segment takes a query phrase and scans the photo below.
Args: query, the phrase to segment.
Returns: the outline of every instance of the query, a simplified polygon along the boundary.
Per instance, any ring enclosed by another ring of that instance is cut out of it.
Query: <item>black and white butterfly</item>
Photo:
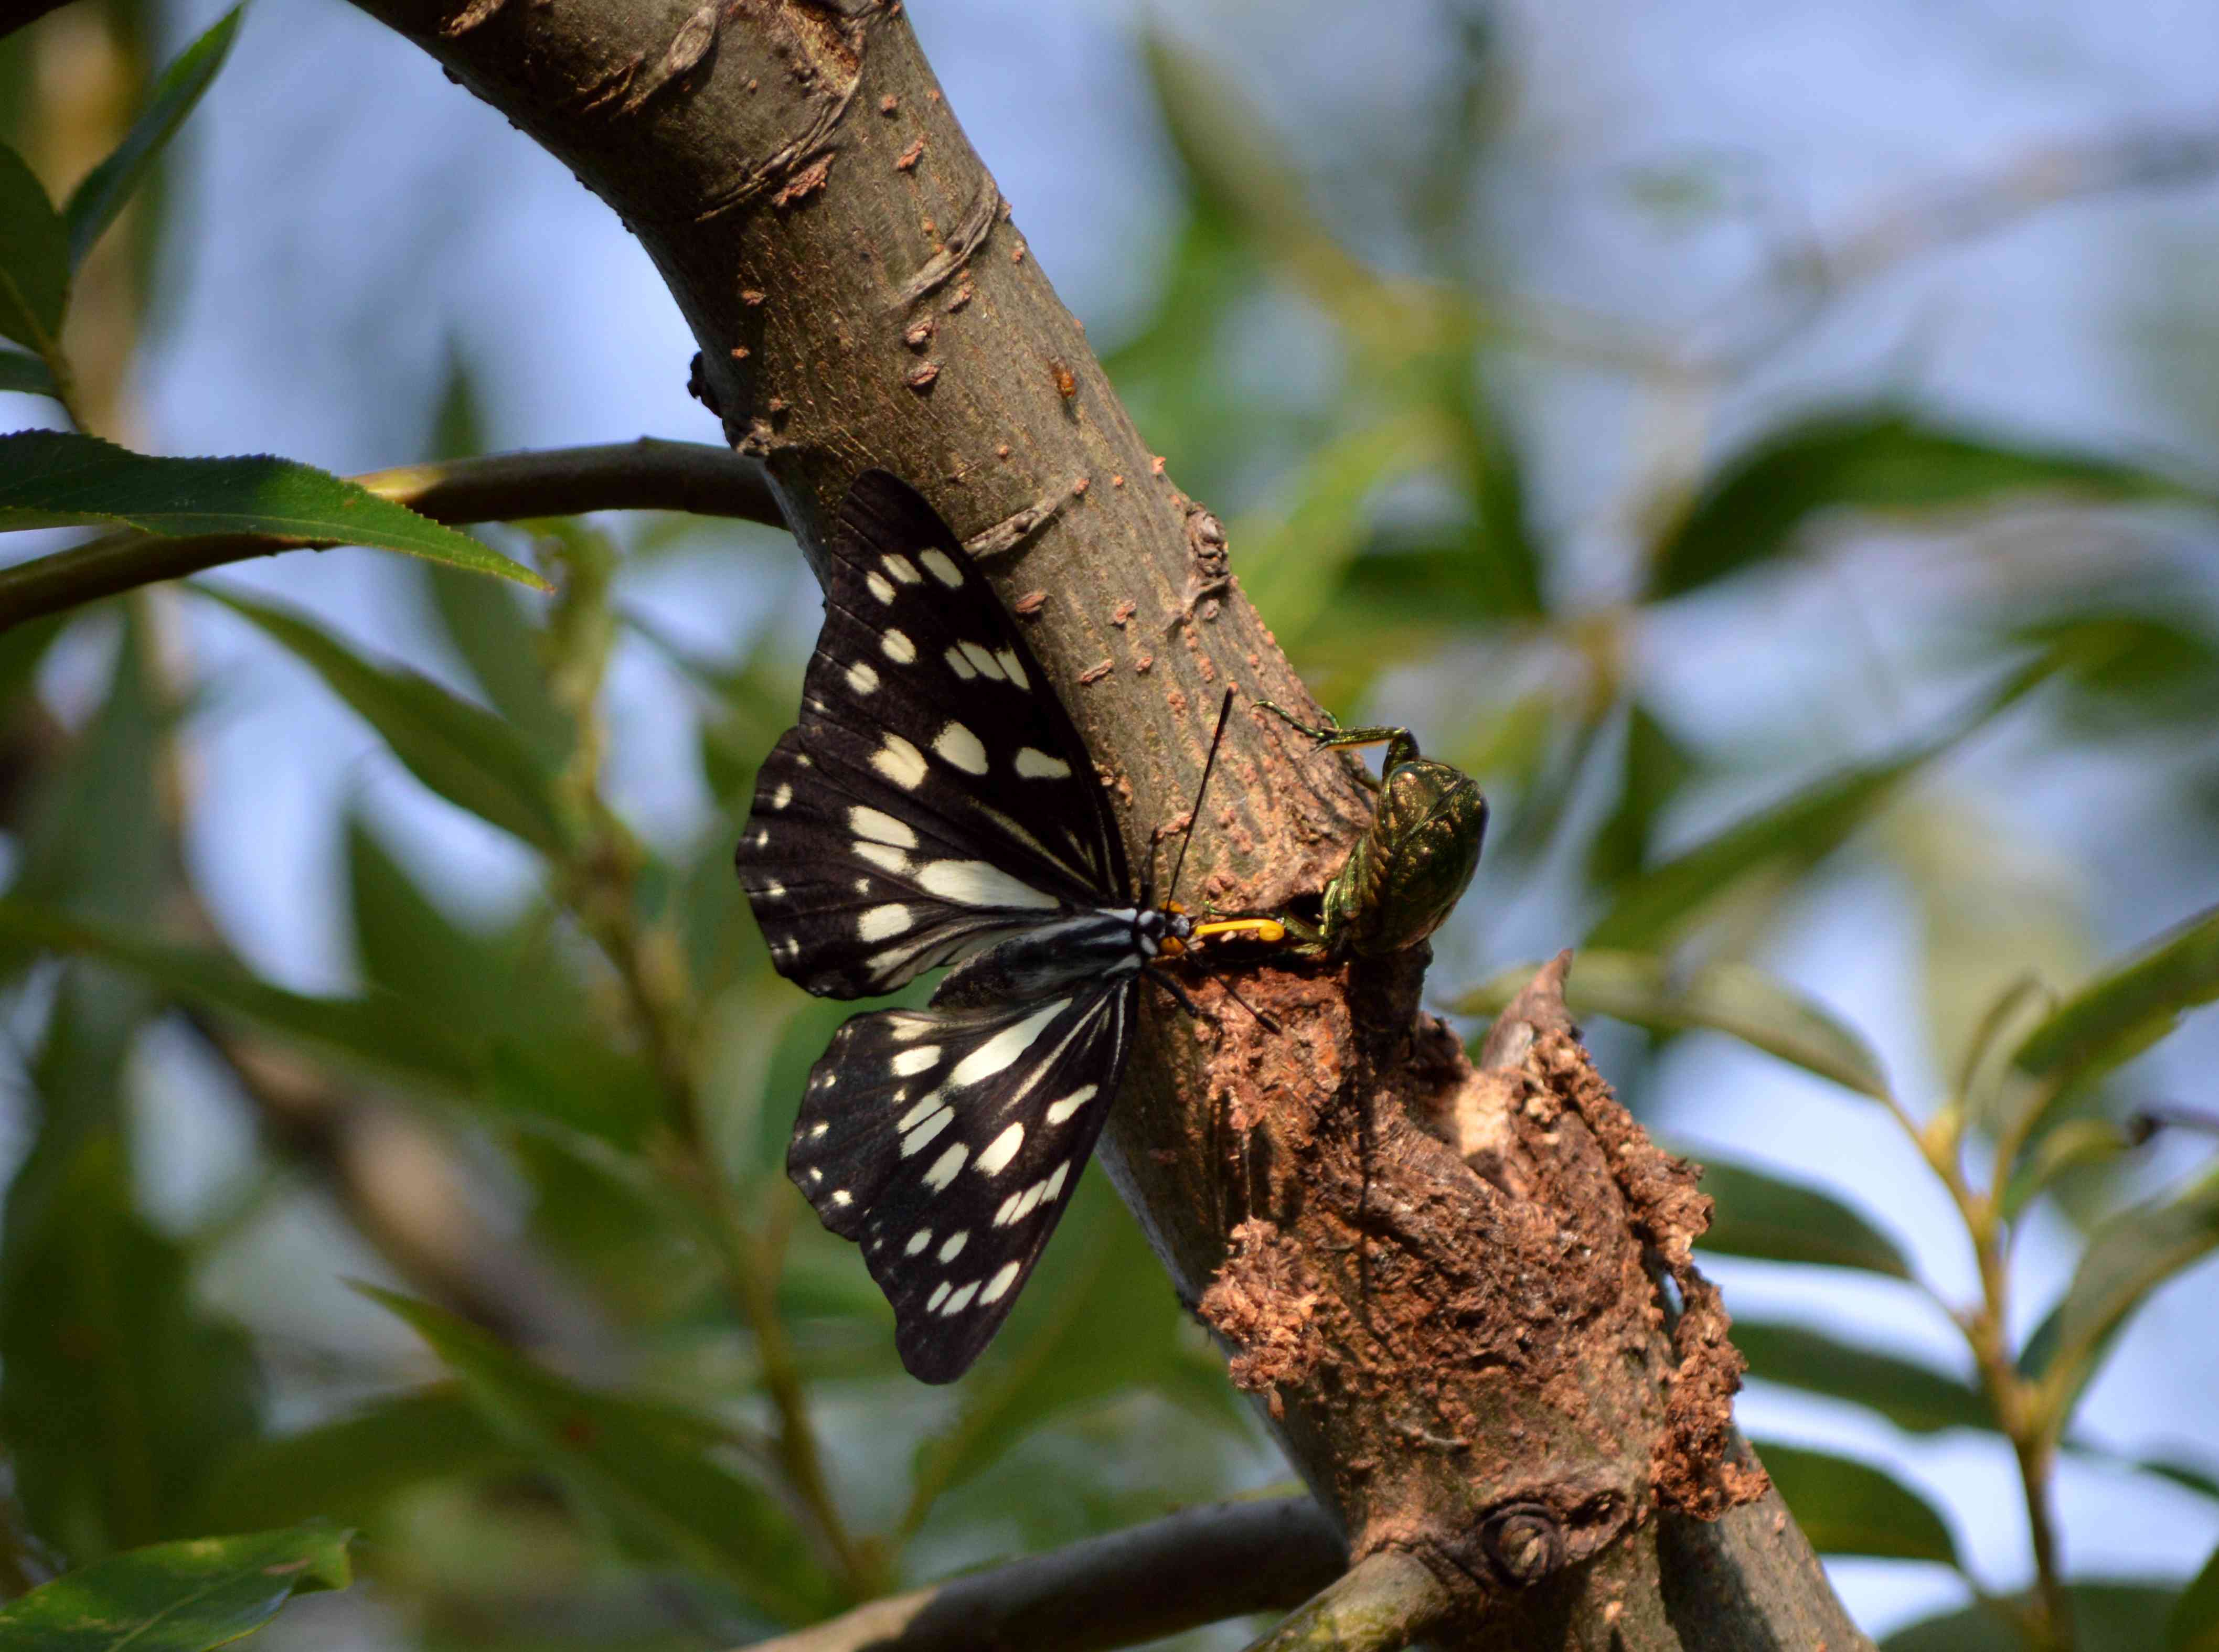
[[[898,1316],[898,1347],[907,1369],[925,1382],[950,1382],[968,1368],[1007,1316],[1076,1184],[1117,1091],[1129,1052],[1143,972],[1209,926],[1133,893],[1123,843],[1085,744],[1006,611],[945,524],[912,488],[876,469],[853,483],[831,541],[825,620],[805,679],[802,715],[766,760],[736,859],[740,876],[779,972],[814,994],[844,998],[886,993],[934,967],[954,966],[925,1009],[873,1010],[846,1022],[811,1072],[788,1154],[788,1171],[830,1230],[856,1240]]]

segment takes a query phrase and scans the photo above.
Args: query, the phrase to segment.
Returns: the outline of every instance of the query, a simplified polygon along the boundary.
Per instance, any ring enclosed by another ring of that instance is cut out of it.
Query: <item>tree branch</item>
[[[1277,1629],[1252,1643],[1246,1652],[1400,1652],[1443,1622],[1453,1612],[1454,1599],[1424,1563],[1397,1550],[1381,1550],[1370,1556],[1308,1601]]]
[[[669,510],[784,525],[761,468],[722,448],[642,438],[635,442],[472,458],[375,471],[352,478],[368,489],[448,525],[569,515],[602,510]],[[169,537],[131,531],[111,535],[0,571],[0,633],[28,619],[206,568],[295,550],[326,550],[337,542],[241,534]]]
[[[1346,1551],[1328,1518],[1313,1500],[1304,1497],[1189,1509],[1147,1525],[871,1604],[806,1630],[757,1644],[753,1652],[974,1652],[993,1647],[1054,1647],[1060,1652],[1093,1652],[1151,1641],[1228,1618],[1290,1606],[1341,1569]]]

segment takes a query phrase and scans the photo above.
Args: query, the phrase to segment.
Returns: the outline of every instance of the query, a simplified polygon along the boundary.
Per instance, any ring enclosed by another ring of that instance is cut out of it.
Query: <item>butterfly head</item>
[[[1174,903],[1163,906],[1144,906],[1135,913],[1134,922],[1134,943],[1146,957],[1153,959],[1159,955],[1175,957],[1184,953],[1193,934],[1193,920]]]

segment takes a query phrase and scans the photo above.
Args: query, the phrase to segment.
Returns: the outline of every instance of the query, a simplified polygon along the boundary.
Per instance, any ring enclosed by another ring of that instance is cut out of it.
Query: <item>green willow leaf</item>
[[[2017,672],[1941,732],[1887,759],[1841,768],[1630,880],[1587,938],[1589,946],[1633,951],[1661,951],[1696,922],[1711,902],[1746,879],[1767,868],[1800,875],[1826,858],[1928,765],[2003,711],[2048,675],[2054,663],[2046,657]]]
[[[783,1621],[799,1622],[820,1616],[837,1604],[835,1588],[816,1566],[802,1533],[775,1497],[719,1465],[724,1435],[715,1425],[675,1407],[578,1387],[513,1352],[482,1331],[430,1305],[366,1286],[357,1287],[416,1330],[461,1381],[463,1390],[498,1431],[565,1486],[582,1516],[601,1525],[629,1554],[651,1562],[677,1562],[730,1583],[759,1607]]]
[[[1986,506],[2031,493],[2053,494],[2093,501],[2168,500],[2211,504],[2211,496],[2154,472],[2100,456],[1997,441],[1929,421],[1897,407],[1836,411],[1776,431],[1723,465],[1663,537],[1652,555],[1649,594],[1660,599],[1694,590],[1789,551],[1803,529],[1824,512],[1844,508],[1875,512],[1928,512]]]
[[[2076,1652],[2153,1652],[2162,1646],[2166,1619],[2177,1598],[2173,1590],[2145,1583],[2078,1581],[2066,1585],[2074,1618]],[[1881,1652],[2028,1652],[2029,1641],[1998,1604],[1976,1604],[1900,1629],[1881,1643]],[[2009,1604],[2026,1605],[2022,1598]]]
[[[2219,1548],[2216,1550],[2180,1595],[2166,1625],[2165,1652],[2219,1652]]]
[[[2060,1427],[2121,1327],[2153,1290],[2219,1247],[2219,1167],[2214,1167],[2173,1198],[2128,1209],[2108,1221],[2092,1236],[2064,1297],[2022,1352],[2021,1366],[2041,1381],[2054,1426]]]
[[[1696,1029],[1720,1032],[1867,1096],[1884,1101],[1890,1095],[1878,1059],[1861,1038],[1813,1003],[1754,968],[1735,964],[1713,965],[1681,975],[1664,959],[1632,953],[1593,950],[1576,953],[1566,984],[1566,1001],[1575,1015],[1605,1015],[1662,1033]],[[1451,1009],[1464,1015],[1497,1014],[1540,966],[1531,962],[1511,966],[1451,1002]]]
[[[0,940],[102,961],[123,971],[167,997],[243,1019],[266,1031],[388,1078],[460,1091],[474,1087],[483,1072],[483,1057],[394,995],[375,991],[350,1000],[300,995],[261,981],[226,954],[147,940],[112,925],[81,920],[28,903],[0,897]]]
[[[469,537],[345,479],[293,461],[265,456],[214,458],[164,457],[138,454],[96,438],[71,432],[27,431],[0,436],[0,531],[84,525],[115,525],[171,537],[223,534],[266,535],[305,543],[357,544],[394,550],[485,574],[497,575],[544,591],[551,588],[537,574]]]
[[[240,11],[235,5],[165,68],[153,87],[150,101],[115,151],[87,174],[71,196],[61,214],[67,227],[70,268],[80,268],[94,244],[122,210],[221,67],[237,31]]]
[[[1756,1442],[1756,1453],[1813,1549],[1820,1553],[1932,1562],[1956,1568],[1959,1562],[1950,1529],[1931,1504],[1886,1472],[1869,1464],[1823,1452],[1774,1443]]]
[[[46,363],[36,357],[13,351],[0,351],[0,391],[34,394],[52,398],[59,397],[59,390]]]
[[[58,349],[71,275],[67,230],[38,178],[15,150],[0,143],[0,335],[49,358]],[[8,472],[7,450],[0,445],[0,477]]]
[[[2135,1055],[2171,1032],[2185,1009],[2219,999],[2219,906],[2183,924],[2130,960],[2107,972],[2057,1008],[2019,1044],[2012,1062],[2025,1075],[2055,1087],[2092,1076]]]
[[[531,1460],[501,1435],[457,1386],[450,1385],[375,1400],[358,1411],[294,1433],[247,1441],[219,1463],[211,1475],[197,1513],[204,1529],[224,1530],[300,1521],[321,1514],[370,1525],[394,1496],[428,1482],[525,1470]]]
[[[399,760],[430,790],[548,854],[561,854],[572,836],[556,795],[553,773],[519,732],[500,717],[407,668],[371,663],[320,625],[290,611],[203,586],[196,589],[241,615],[315,671],[327,686],[375,729]]]
[[[1715,1208],[1710,1227],[1698,1246],[1717,1253],[1776,1262],[1854,1268],[1906,1280],[1915,1277],[1910,1263],[1892,1239],[1854,1209],[1823,1191],[1743,1165],[1712,1159],[1703,1163],[1701,1190],[1713,1198]]]
[[[320,1522],[283,1530],[172,1542],[131,1550],[71,1571],[0,1609],[0,1652],[209,1652],[262,1628],[295,1593],[347,1587],[352,1580],[347,1550],[351,1534]]]
[[[1747,1361],[1751,1376],[1868,1407],[1908,1432],[1930,1433],[1952,1428],[1993,1430],[1997,1423],[1984,1395],[1970,1383],[1918,1362],[1857,1346],[1805,1326],[1735,1317],[1731,1341]]]

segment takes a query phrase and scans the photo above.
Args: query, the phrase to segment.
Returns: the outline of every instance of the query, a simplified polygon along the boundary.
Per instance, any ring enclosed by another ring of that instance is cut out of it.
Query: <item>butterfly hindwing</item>
[[[949,1382],[968,1367],[1005,1319],[1068,1201],[1116,1093],[1131,1040],[1137,985],[1131,976],[1077,984],[1056,997],[972,1008],[879,1010],[844,1022],[812,1072],[788,1154],[788,1170],[829,1229],[861,1244],[871,1272],[897,1313],[897,1345],[906,1369],[923,1382]]]
[[[976,565],[922,497],[886,472],[867,471],[852,486],[833,539],[824,624],[805,679],[802,718],[765,761],[737,860],[778,969],[811,991],[836,997],[878,994],[1054,916],[1126,901],[1129,881],[1121,840],[1084,747],[1030,650]]]

